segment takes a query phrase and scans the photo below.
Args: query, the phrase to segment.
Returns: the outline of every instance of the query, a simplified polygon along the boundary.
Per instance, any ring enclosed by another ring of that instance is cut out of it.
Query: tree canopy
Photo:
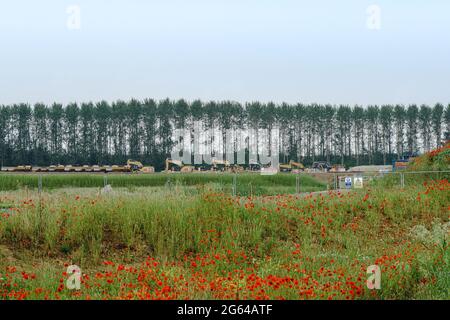
[[[433,106],[401,105],[363,106],[303,104],[281,104],[254,102],[243,104],[231,101],[189,102],[184,100],[172,101],[168,99],[160,101],[149,99],[143,101],[133,100],[127,101],[88,103],[63,105],[55,103],[50,106],[39,103],[32,106],[26,104],[0,105],[0,147],[2,166],[10,166],[28,164],[41,166],[55,164],[123,164],[129,157],[158,168],[163,169],[165,157],[169,157],[176,141],[173,136],[174,130],[178,128],[194,129],[194,122],[200,122],[203,130],[215,130],[209,138],[212,142],[208,152],[212,155],[224,148],[216,143],[218,139],[226,140],[226,130],[270,129],[279,128],[280,162],[300,161],[306,164],[322,160],[349,166],[367,164],[389,164],[393,160],[401,157],[405,153],[425,152],[440,146],[445,134],[450,131],[450,105],[437,104]],[[193,142],[183,138],[182,145],[189,147]]]

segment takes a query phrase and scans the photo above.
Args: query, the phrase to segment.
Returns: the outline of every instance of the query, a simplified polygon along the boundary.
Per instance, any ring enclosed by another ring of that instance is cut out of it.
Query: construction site
[[[401,160],[394,161],[392,166],[380,165],[371,165],[352,167],[347,169],[342,165],[331,165],[325,161],[313,162],[310,167],[306,167],[303,163],[292,161],[283,164],[279,164],[277,168],[273,168],[269,165],[263,165],[256,161],[251,161],[246,165],[233,164],[227,160],[212,159],[211,163],[194,164],[186,164],[182,161],[168,158],[165,161],[165,170],[162,172],[171,173],[178,172],[183,173],[206,172],[217,172],[240,173],[246,172],[261,173],[267,172],[267,169],[276,169],[272,172],[287,173],[294,173],[307,172],[311,173],[318,172],[324,173],[353,172],[388,172],[405,169],[409,163],[413,161],[415,157],[408,157]],[[151,174],[156,172],[154,166],[145,166],[139,161],[129,159],[125,165],[56,165],[44,166],[22,165],[11,167],[1,167],[1,172],[6,173],[111,173],[136,173]]]

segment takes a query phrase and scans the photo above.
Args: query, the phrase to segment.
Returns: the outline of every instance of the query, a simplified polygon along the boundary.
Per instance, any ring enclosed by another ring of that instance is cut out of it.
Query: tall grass
[[[173,174],[157,173],[148,175],[140,174],[109,174],[105,175],[97,174],[46,174],[42,175],[42,187],[45,189],[55,189],[69,187],[86,188],[103,187],[105,182],[113,187],[153,187],[178,185],[191,186],[202,186],[212,183],[222,185],[225,190],[231,191],[231,187],[233,182],[233,175],[229,174],[205,174],[201,173],[189,174]],[[251,193],[257,195],[278,193],[291,193],[295,192],[296,179],[295,175],[283,174],[279,174],[272,176],[265,176],[257,174],[239,174],[237,177],[237,192],[241,194],[249,194]],[[35,189],[38,187],[38,175],[30,174],[0,174],[0,191],[14,190],[18,190],[22,188]],[[301,190],[305,192],[321,190],[327,189],[325,184],[314,179],[308,176],[302,176],[300,180]]]
[[[390,188],[400,188],[402,183],[402,175],[403,177],[404,188],[408,188],[413,187],[419,184],[430,183],[446,179],[446,180],[450,180],[450,171],[438,172],[426,172],[398,171],[391,173],[385,174],[384,176],[378,177],[372,180],[370,184],[374,186]]]
[[[21,191],[0,194],[0,202],[8,201],[16,209],[0,220],[0,242],[16,253],[25,252],[34,259],[50,261],[68,261],[82,266],[85,271],[96,270],[103,259],[134,261],[150,256],[160,261],[183,263],[186,256],[233,255],[231,261],[218,261],[207,268],[219,279],[224,274],[232,273],[237,268],[251,267],[262,277],[273,275],[303,278],[299,270],[317,278],[317,286],[326,285],[330,276],[316,276],[323,268],[345,273],[347,277],[363,284],[366,278],[362,267],[373,264],[379,259],[383,259],[383,290],[378,294],[383,298],[448,298],[447,278],[436,284],[430,281],[423,285],[422,280],[444,275],[449,265],[449,250],[446,235],[433,236],[424,243],[420,240],[424,233],[411,236],[411,230],[431,230],[432,222],[443,229],[448,223],[448,183],[426,187],[419,185],[404,191],[399,191],[383,188],[342,194],[335,192],[328,195],[298,196],[231,197],[220,193],[220,183],[208,183],[204,190],[175,184],[172,188],[142,188],[132,191],[121,190],[101,195],[92,195],[88,189],[57,190],[42,193],[40,203],[36,193]],[[166,269],[177,274],[195,274],[190,265],[177,265],[177,269]],[[193,290],[192,297],[212,298],[211,294]],[[283,294],[289,298],[298,297],[298,291],[286,289]],[[37,271],[33,266],[32,271],[42,273],[41,277],[51,277],[46,270]],[[343,280],[332,278],[335,284]],[[33,264],[28,257],[24,263]]]

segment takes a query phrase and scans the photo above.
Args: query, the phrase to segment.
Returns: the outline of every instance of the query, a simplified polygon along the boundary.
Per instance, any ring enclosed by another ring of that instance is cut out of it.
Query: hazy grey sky
[[[159,0],[28,0],[2,1],[0,5],[0,104],[16,103],[92,101],[151,97],[156,98],[217,100],[228,99],[239,101],[305,102],[362,104],[450,102],[450,1],[442,0],[341,0]],[[381,9],[381,30],[367,28],[368,5],[378,5]],[[72,29],[67,26],[74,16],[66,12],[71,4],[80,7],[80,29]]]

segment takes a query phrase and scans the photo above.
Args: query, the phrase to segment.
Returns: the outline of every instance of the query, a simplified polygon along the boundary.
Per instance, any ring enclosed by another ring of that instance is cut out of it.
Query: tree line
[[[350,166],[366,164],[389,164],[395,159],[399,159],[406,153],[416,153],[428,151],[440,145],[450,130],[450,105],[437,104],[433,106],[423,105],[378,105],[363,106],[304,104],[281,104],[253,102],[242,104],[233,101],[211,102],[177,100],[173,101],[168,99],[160,101],[149,99],[143,101],[134,100],[126,101],[88,103],[63,105],[56,102],[50,106],[39,103],[32,106],[28,104],[0,105],[0,146],[2,167],[29,164],[43,166],[54,164],[124,164],[129,157],[162,169],[176,142],[173,133],[176,128],[192,128],[195,121],[200,121],[205,129],[224,134],[226,130],[267,129],[278,128],[280,136],[280,162],[297,161],[309,164],[315,161],[326,161]],[[212,156],[221,152],[213,146],[210,151]]]

